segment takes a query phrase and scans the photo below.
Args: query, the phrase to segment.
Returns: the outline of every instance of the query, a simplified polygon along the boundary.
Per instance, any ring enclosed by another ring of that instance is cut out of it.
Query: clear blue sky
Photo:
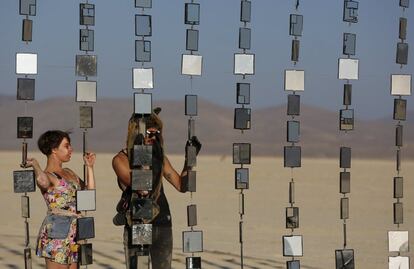
[[[360,59],[360,80],[354,81],[353,106],[356,110],[356,117],[363,118],[391,117],[393,98],[389,93],[390,73],[413,73],[414,6],[405,11],[408,22],[407,42],[411,45],[409,53],[409,64],[402,70],[395,64],[396,44],[398,40],[398,21],[402,13],[397,0],[361,0],[359,4],[359,23],[350,26],[342,21],[343,0],[302,0],[299,11],[304,17],[304,31],[301,40],[300,62],[297,67],[306,70],[305,92],[301,94],[303,103],[336,111],[342,106],[342,81],[337,80],[337,59],[342,56],[342,32],[357,33],[356,57]],[[21,40],[22,17],[18,13],[18,0],[0,0],[0,70],[0,94],[16,95],[15,52],[33,51],[39,54],[39,72],[36,78],[36,98],[41,99],[54,96],[74,96],[76,77],[74,73],[75,54],[82,54],[78,49],[79,35],[79,1],[57,0],[38,0],[37,16],[32,18],[34,22],[33,42],[26,46]],[[252,0],[252,52],[256,54],[256,75],[247,79],[252,83],[251,108],[259,108],[286,103],[286,94],[283,90],[283,70],[291,67],[290,54],[291,38],[288,33],[290,13],[295,13],[293,0]],[[233,54],[238,51],[238,36],[240,0],[201,0],[201,16],[199,53],[204,56],[203,76],[193,79],[194,91],[200,97],[222,105],[235,106],[235,83],[240,79],[233,75]],[[98,56],[98,97],[132,97],[131,68],[139,65],[134,60],[134,14],[141,11],[134,8],[133,0],[101,0],[89,2],[96,3],[95,52]],[[180,74],[181,53],[185,53],[185,30],[187,26],[183,24],[184,1],[174,0],[153,0],[153,8],[146,12],[153,15],[152,62],[145,65],[155,68],[155,87],[153,91],[155,100],[171,99],[184,100],[184,95],[190,92],[189,78]],[[414,97],[408,98],[408,109],[413,109]]]

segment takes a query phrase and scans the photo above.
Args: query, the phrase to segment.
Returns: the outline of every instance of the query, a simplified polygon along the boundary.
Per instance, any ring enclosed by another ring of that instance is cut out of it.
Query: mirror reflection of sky
[[[300,39],[300,60],[296,68],[305,70],[305,91],[301,93],[302,103],[336,111],[342,107],[343,82],[337,79],[338,58],[342,56],[342,36],[344,32],[357,33],[356,53],[355,57],[360,59],[359,81],[353,81],[352,105],[358,118],[391,117],[393,101],[390,91],[390,73],[413,73],[413,52],[409,51],[408,65],[401,69],[395,62],[398,37],[399,17],[403,15],[397,1],[359,0],[359,22],[350,26],[342,21],[343,1],[322,0],[300,1],[299,12],[294,10],[295,0],[252,0],[252,22],[247,26],[252,28],[252,53],[256,54],[255,75],[247,77],[246,81],[251,83],[251,108],[260,108],[287,103],[287,94],[283,90],[283,69],[293,68],[290,56],[292,38],[289,34],[289,14],[298,13],[304,16],[303,35]],[[184,101],[184,95],[191,93],[215,103],[231,107],[236,107],[236,82],[242,82],[241,77],[233,76],[233,54],[238,52],[238,28],[243,25],[240,21],[240,0],[218,0],[198,1],[201,5],[201,24],[195,28],[200,29],[199,54],[203,55],[203,76],[193,78],[193,92],[189,77],[180,75],[181,54],[185,52],[185,33],[188,26],[184,24],[184,1],[172,0],[153,0],[153,8],[144,12],[152,15],[153,36],[148,39],[152,41],[152,62],[145,63],[145,67],[154,67],[155,87],[152,91],[156,100],[174,99]],[[18,0],[2,0],[0,4],[0,34],[1,38],[0,53],[0,94],[16,95],[15,52],[37,52],[39,56],[39,73],[36,77],[36,99],[42,99],[54,96],[75,96],[75,79],[82,79],[74,74],[75,55],[79,53],[79,1],[37,0],[37,16],[33,18],[33,42],[26,46],[21,40],[22,16],[18,14]],[[134,8],[134,0],[101,0],[90,2],[96,4],[95,47],[95,52],[98,56],[98,99],[104,97],[132,97],[132,67],[139,67],[140,63],[134,61],[134,44],[135,36],[134,15],[142,10]],[[407,43],[414,45],[414,6],[405,11],[404,16],[408,18]],[[412,109],[414,99],[411,95],[408,99],[408,110]]]

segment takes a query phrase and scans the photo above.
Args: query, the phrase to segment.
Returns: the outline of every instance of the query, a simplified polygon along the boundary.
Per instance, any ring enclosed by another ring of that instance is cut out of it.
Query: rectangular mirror
[[[285,91],[304,91],[305,77],[305,71],[303,70],[285,70],[284,87]]]
[[[300,260],[290,260],[292,261],[287,261],[286,264],[287,269],[300,269]]]
[[[335,250],[335,257],[336,265],[336,269],[355,269],[354,254],[354,250],[352,249],[341,249],[339,250]]]
[[[152,94],[148,93],[134,93],[134,113],[143,115],[152,113]]]
[[[184,253],[201,252],[203,251],[203,232],[201,231],[185,231],[182,233],[183,251]]]
[[[135,0],[135,7],[138,8],[152,8],[152,0]]]
[[[182,62],[181,71],[182,75],[201,76],[202,72],[202,56],[198,55],[187,55],[183,54],[182,57]]]
[[[295,143],[300,141],[300,122],[298,121],[288,121],[287,124],[287,142],[290,142]]]
[[[249,143],[233,143],[233,164],[250,164],[251,162],[251,144]]]
[[[343,36],[343,54],[346,55],[355,55],[356,45],[356,34],[348,33],[344,33]]]
[[[341,219],[349,219],[349,198],[341,198],[340,203],[340,215]]]
[[[17,100],[34,100],[35,98],[35,79],[23,78],[18,78],[17,81]]]
[[[28,19],[24,19],[23,21],[22,30],[22,41],[27,42],[31,42],[32,40],[32,35],[33,21]]]
[[[13,183],[14,193],[18,193],[35,192],[36,190],[36,186],[35,175],[33,170],[21,170],[17,171],[13,171]]]
[[[132,233],[131,231],[132,237],[132,245],[148,245],[152,244],[152,224],[133,224],[132,227]]]
[[[295,183],[293,182],[289,182],[289,203],[293,204],[294,202],[295,204]]]
[[[197,95],[185,95],[185,115],[188,116],[197,116]]]
[[[29,196],[24,195],[22,196],[21,197],[21,216],[24,218],[30,218],[30,203]]]
[[[95,6],[94,4],[82,3],[80,5],[80,25],[89,26],[94,26],[95,24]]]
[[[186,257],[186,269],[201,269],[201,257],[197,257],[191,256],[193,257]]]
[[[395,257],[388,257],[388,268],[391,269],[409,269],[410,267],[410,259],[409,257],[397,256]]]
[[[184,183],[184,188],[186,192],[196,192],[196,171],[192,170],[190,170],[186,173],[188,174],[186,181]]]
[[[77,235],[76,240],[83,240],[93,238],[95,237],[94,220],[94,218],[92,217],[79,217],[81,218],[77,218],[77,225],[76,229]]]
[[[406,65],[408,62],[408,43],[398,43],[397,45],[396,62],[397,64]]]
[[[287,207],[286,210],[286,229],[295,229],[299,228],[299,208],[297,207]]]
[[[241,4],[240,21],[243,22],[250,22],[251,20],[251,1],[247,1],[243,0],[242,2],[241,0]]]
[[[400,203],[398,202],[393,204],[393,210],[394,220],[394,224],[403,224],[403,203]]]
[[[344,84],[343,99],[343,105],[347,106],[352,104],[352,84]]]
[[[350,190],[351,180],[350,182],[351,177],[350,172],[340,172],[340,193],[345,194],[350,193],[351,188]]]
[[[406,18],[400,17],[399,22],[399,37],[401,40],[405,40],[406,38],[407,19]]]
[[[303,17],[302,15],[294,14],[290,14],[290,23],[289,34],[292,36],[302,36],[303,26]]]
[[[393,119],[396,120],[405,121],[406,119],[406,112],[407,100],[403,99],[394,99],[394,108]]]
[[[300,43],[300,41],[296,39],[294,39],[293,41],[292,39],[291,52],[291,61],[298,62],[299,60]]]
[[[248,189],[249,187],[249,169],[247,168],[235,168],[235,189]]]
[[[399,3],[400,7],[407,8],[409,8],[409,0],[400,0]]]
[[[343,80],[358,80],[359,76],[359,59],[341,58],[338,61],[338,79]]]
[[[253,54],[236,54],[238,53],[234,54],[234,74],[237,75],[253,75],[255,71],[255,55]]]
[[[20,0],[19,3],[19,14],[22,15],[32,16],[36,16],[36,0]]]
[[[153,68],[133,68],[133,89],[151,89],[154,87],[153,78]]]
[[[93,107],[89,106],[81,106],[79,107],[80,121],[80,128],[84,128],[85,129],[89,128],[93,128]]]
[[[396,156],[396,170],[399,171],[401,170],[401,150],[399,149],[397,149]]]
[[[19,74],[26,75],[36,75],[37,73],[37,54],[33,53],[17,53],[16,56],[16,74],[21,75]]]
[[[287,115],[292,116],[299,116],[300,114],[300,95],[289,94],[288,96]]]
[[[401,198],[403,198],[403,177],[394,177],[394,196],[392,196],[396,199]]]
[[[397,95],[406,96],[411,95],[411,87],[412,89],[411,82],[411,75],[409,74],[392,74],[391,77],[391,95]]]
[[[249,50],[251,46],[251,29],[249,28],[240,27],[239,30],[239,49],[245,49]]]
[[[239,193],[239,213],[240,215],[244,215],[245,213],[245,202],[244,193]]]
[[[284,236],[282,237],[283,245],[283,256],[288,257],[304,256],[303,255],[303,247],[302,236],[300,235],[291,235],[289,236]]]
[[[79,50],[84,51],[94,51],[94,30],[86,29],[80,29],[79,46]]]
[[[341,109],[340,112],[340,120],[339,129],[342,131],[349,131],[354,129],[354,110],[352,109]]]
[[[33,117],[18,117],[17,120],[17,138],[32,138],[33,136]]]
[[[250,83],[237,83],[236,90],[237,94],[236,98],[237,102],[237,104],[250,104]]]
[[[135,15],[135,35],[138,36],[152,36],[152,19],[151,15]]]
[[[389,252],[409,252],[409,236],[408,231],[388,231],[388,246]]]
[[[76,75],[79,76],[89,77],[98,75],[97,74],[97,56],[95,55],[76,55]]]
[[[96,102],[97,98],[97,83],[96,81],[84,80],[80,80],[76,81],[76,102]]]
[[[135,144],[133,147],[132,154],[130,162],[130,166],[133,167],[152,166],[152,157],[153,159],[152,153],[153,149],[152,145]]]
[[[197,224],[197,206],[194,204],[187,206],[187,223],[189,227],[196,226]]]
[[[198,30],[191,29],[187,29],[186,32],[186,50],[193,51],[198,51],[199,32]]]
[[[150,191],[152,190],[153,178],[153,171],[148,169],[132,169],[131,172],[131,189],[134,191]]]
[[[401,125],[397,125],[396,128],[395,142],[395,146],[400,147],[404,146],[403,145],[403,126]]]
[[[185,24],[190,25],[199,25],[200,23],[200,4],[196,3],[185,3]]]
[[[137,221],[139,220],[144,221],[151,221],[153,217],[153,204],[152,199],[148,199],[144,198],[145,199],[138,198],[138,194],[133,194],[131,200],[131,216],[132,220]]]
[[[341,147],[340,150],[340,168],[351,168],[351,148],[349,147]]]
[[[135,61],[140,62],[150,62],[151,60],[151,41],[141,40],[136,40],[135,43]]]
[[[93,258],[92,253],[93,255],[92,244],[90,243],[86,243],[82,244],[79,244],[79,251],[78,249],[79,257],[79,264],[82,266],[89,265],[93,263]]]
[[[194,136],[196,135],[195,132],[195,120],[190,118],[189,120],[188,118],[188,139],[190,139]]]
[[[77,202],[76,207],[77,211],[95,211],[96,209],[96,193],[95,189],[90,189],[92,190],[79,190],[76,192],[76,196]]]
[[[357,23],[358,21],[358,6],[359,2],[351,0],[345,0],[344,2],[343,17],[343,21],[346,22],[353,23]]]
[[[32,268],[32,263],[31,248],[29,247],[24,249],[24,260],[25,268],[29,268],[28,269]]]
[[[190,167],[195,167],[197,164],[197,150],[195,146],[190,145],[186,145],[185,149],[186,151],[186,156],[187,166]]]
[[[301,147],[299,146],[285,146],[284,149],[284,167],[291,167],[289,168],[301,167]]]
[[[245,130],[250,129],[251,127],[251,109],[249,108],[235,108],[234,117],[234,129]]]

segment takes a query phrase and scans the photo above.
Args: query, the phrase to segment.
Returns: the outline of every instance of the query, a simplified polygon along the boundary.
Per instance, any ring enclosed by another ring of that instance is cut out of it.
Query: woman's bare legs
[[[49,269],[78,269],[78,263],[73,263],[69,265],[61,264],[54,262],[49,259],[45,259],[46,263],[46,268]]]

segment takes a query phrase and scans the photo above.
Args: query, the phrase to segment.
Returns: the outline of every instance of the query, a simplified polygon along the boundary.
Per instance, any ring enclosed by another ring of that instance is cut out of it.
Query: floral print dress
[[[76,228],[77,218],[75,217],[72,221],[68,236],[64,239],[53,239],[48,237],[48,225],[45,220],[40,228],[37,242],[36,255],[38,256],[47,258],[54,262],[61,264],[69,264],[78,262],[78,245],[76,242]],[[77,182],[64,179],[55,174],[54,174],[58,179],[59,185],[52,189],[50,189],[43,193],[43,196],[48,207],[48,211],[59,210],[74,214],[76,217],[76,191],[81,188]]]

